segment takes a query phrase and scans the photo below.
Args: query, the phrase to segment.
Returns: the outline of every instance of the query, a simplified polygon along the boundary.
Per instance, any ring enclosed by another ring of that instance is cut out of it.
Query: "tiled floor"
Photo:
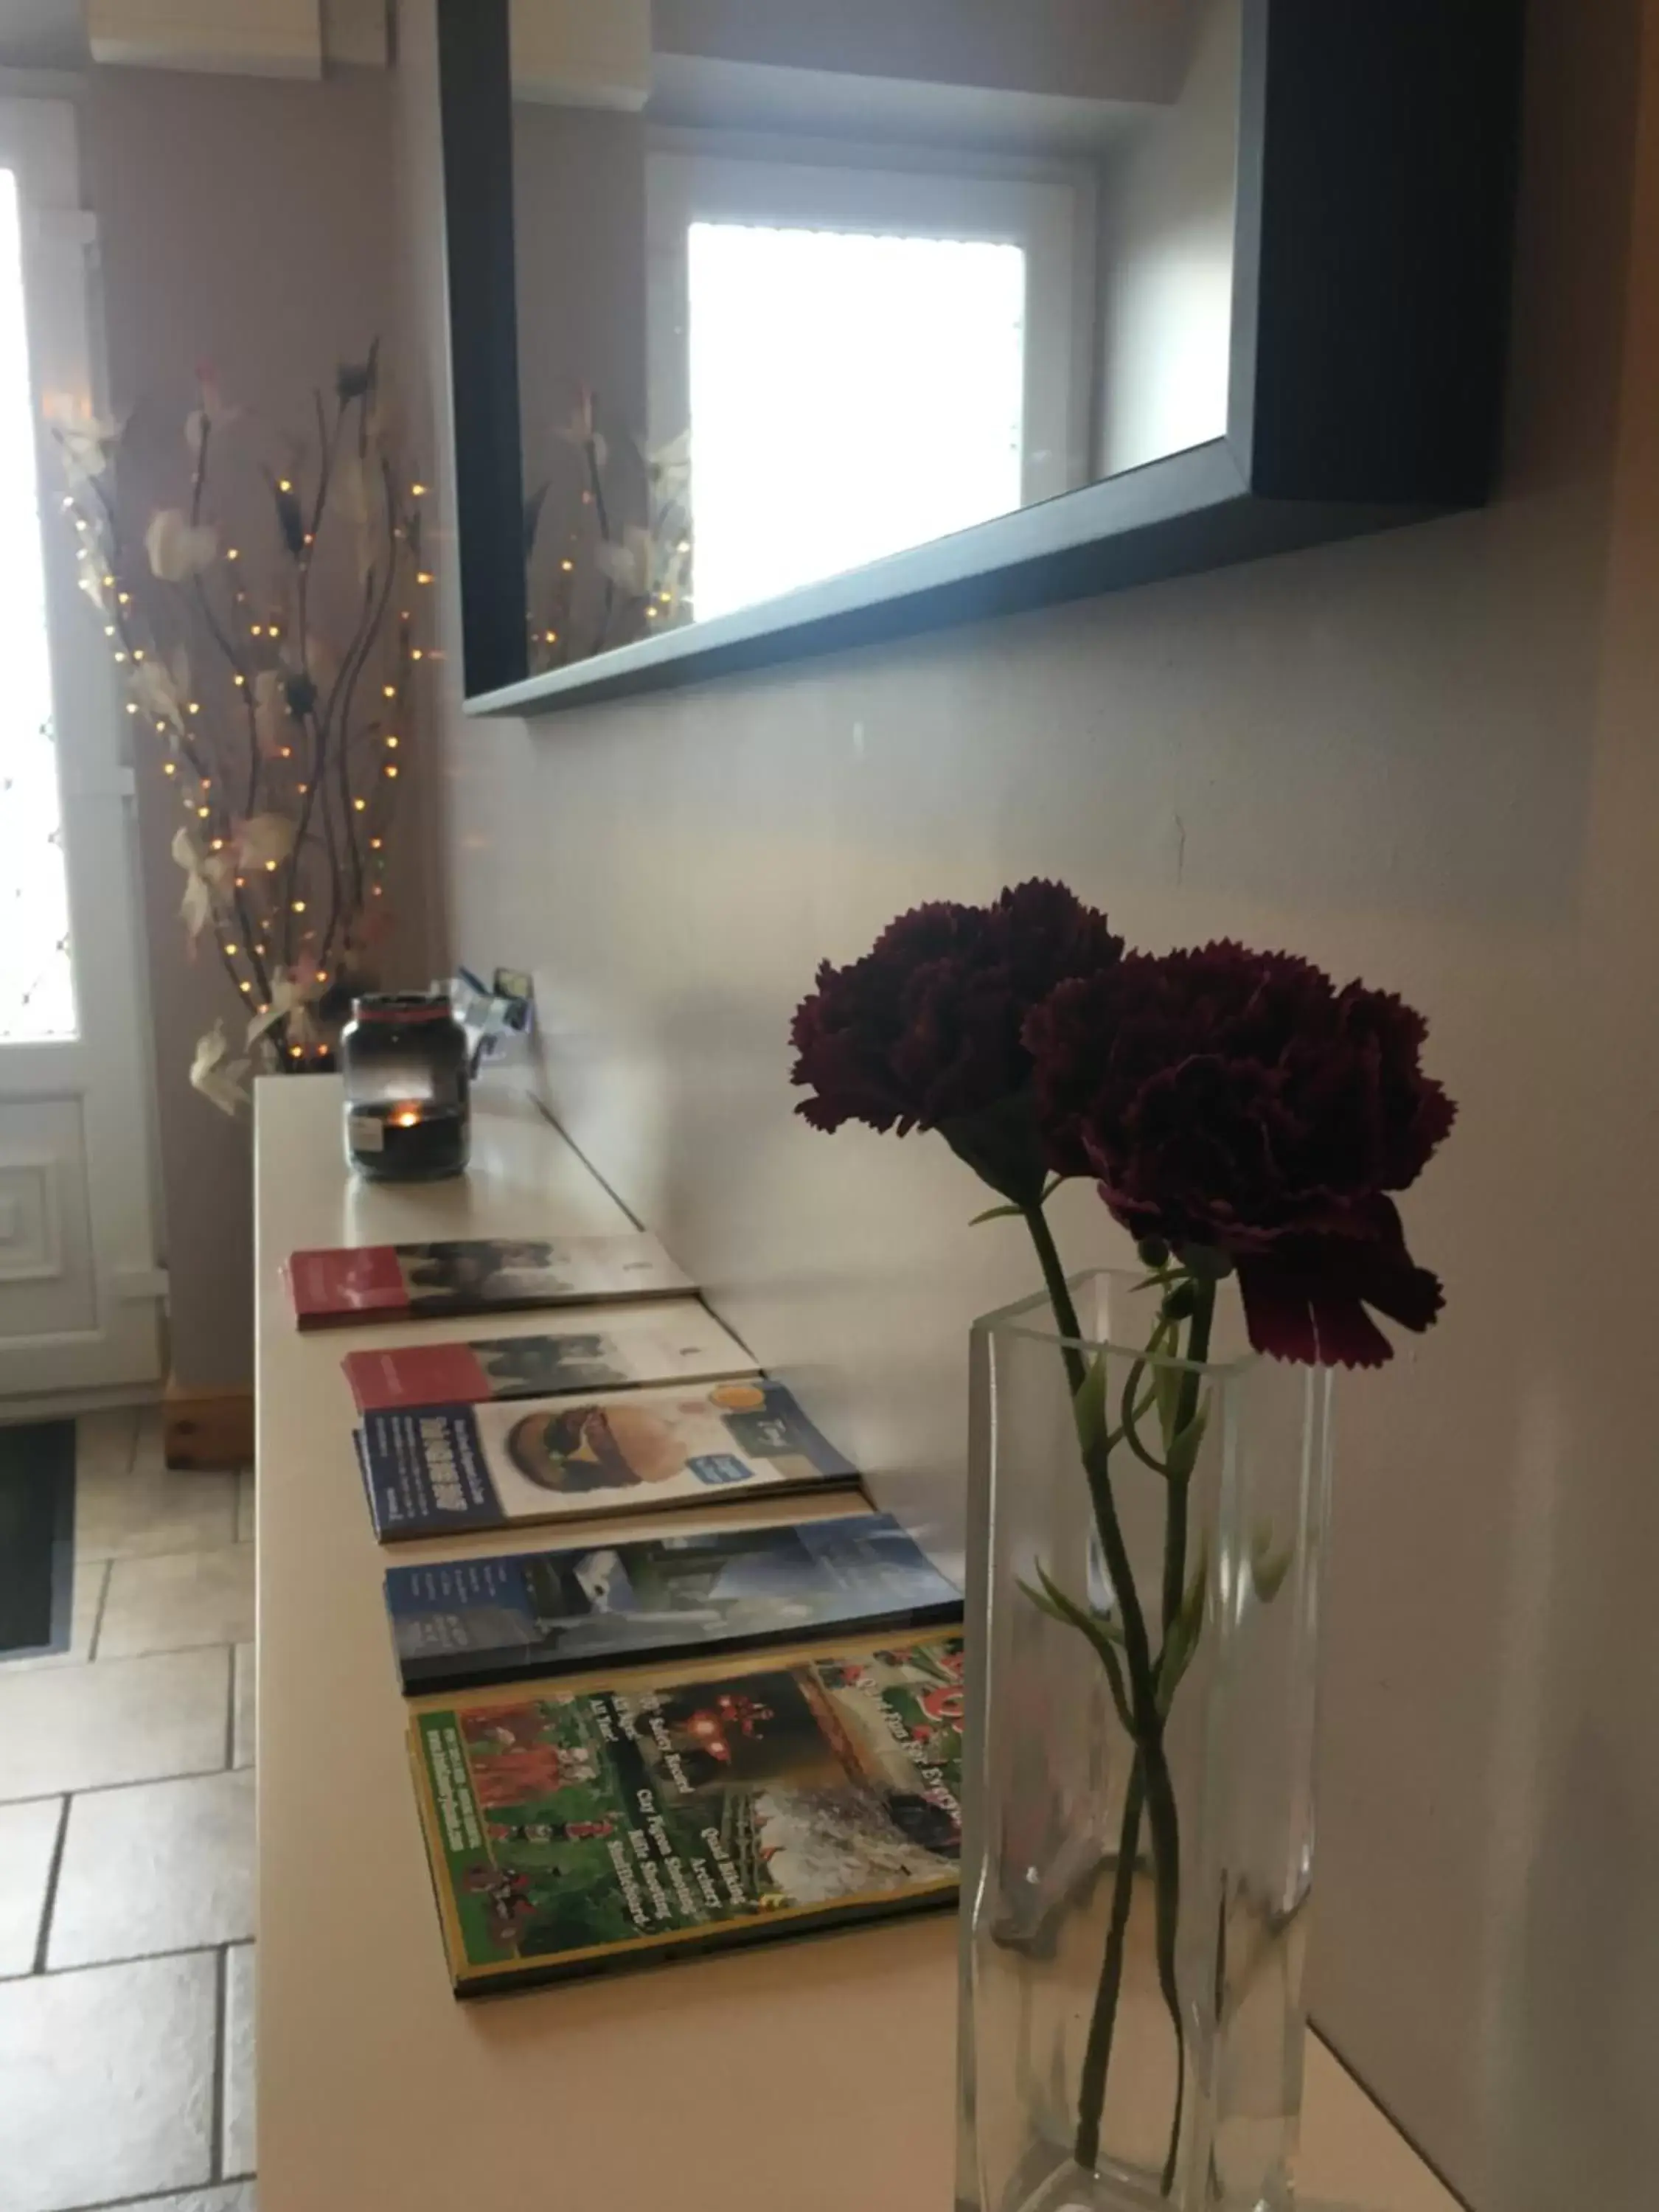
[[[116,2205],[153,2212],[254,2212],[252,2021],[254,1954],[252,1483],[250,1476],[168,1474],[153,1416],[110,1413],[82,1421],[77,1451],[77,1553],[73,1649],[48,1661],[0,1662],[0,2212],[72,2212]]]

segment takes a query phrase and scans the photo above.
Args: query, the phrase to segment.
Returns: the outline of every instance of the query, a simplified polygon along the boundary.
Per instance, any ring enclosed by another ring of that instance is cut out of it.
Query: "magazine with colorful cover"
[[[342,1362],[360,1413],[617,1389],[636,1386],[754,1375],[757,1364],[738,1340],[696,1298],[682,1298],[575,1310],[561,1316],[556,1331],[353,1351]]]
[[[647,1231],[599,1237],[552,1239],[479,1239],[295,1251],[287,1261],[286,1274],[298,1327],[303,1329],[368,1321],[431,1317],[690,1294],[697,1287]]]
[[[368,1413],[362,1425],[362,1456],[376,1534],[384,1542],[532,1522],[595,1518],[734,1499],[739,1495],[857,1484],[858,1472],[821,1436],[783,1385],[759,1376],[700,1385],[684,1384],[555,1399],[404,1409]]]
[[[833,1515],[787,1526],[733,1526],[732,1516],[683,1534],[514,1555],[448,1559],[391,1569],[385,1577],[386,1598],[404,1690],[410,1694],[562,1674],[578,1668],[694,1657],[724,1649],[754,1649],[830,1633],[896,1632],[961,1622],[963,1598],[900,1526],[887,1515]]]
[[[821,1644],[775,1655],[422,1699],[411,1707],[409,1748],[453,1987],[464,1996],[954,1904],[959,1879],[963,1692],[960,1635]]]

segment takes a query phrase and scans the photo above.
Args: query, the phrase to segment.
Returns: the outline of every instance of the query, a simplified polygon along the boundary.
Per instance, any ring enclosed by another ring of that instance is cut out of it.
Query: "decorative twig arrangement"
[[[184,430],[190,463],[187,504],[155,510],[140,533],[131,524],[117,482],[125,427],[103,422],[55,425],[70,487],[64,502],[76,533],[80,584],[100,613],[131,716],[145,724],[183,817],[171,848],[185,880],[181,913],[192,958],[210,942],[242,1008],[237,1042],[221,1018],[199,1041],[191,1079],[205,1097],[233,1114],[244,1099],[249,1070],[298,1072],[331,1063],[331,1027],[367,975],[384,933],[386,852],[404,760],[414,665],[422,659],[407,586],[432,581],[421,560],[420,498],[385,439],[378,352],[338,370],[331,398],[313,392],[312,437],[289,443],[283,466],[263,468],[272,528],[265,543],[234,544],[216,507],[216,471],[241,420],[207,379]]]
[[[635,501],[617,486],[611,441],[600,426],[598,396],[586,386],[558,436],[577,453],[580,480],[574,509],[567,516],[556,554],[552,553],[553,479],[546,477],[525,501],[524,551],[530,590],[529,665],[535,673],[557,668],[691,620],[692,525],[690,501],[690,439],[684,434],[655,453],[632,438],[641,482]],[[630,503],[647,515],[645,524],[623,520]]]

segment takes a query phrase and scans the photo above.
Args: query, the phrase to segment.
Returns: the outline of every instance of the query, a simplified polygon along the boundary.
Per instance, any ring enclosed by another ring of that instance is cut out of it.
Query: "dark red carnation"
[[[1036,1060],[1038,1111],[1050,1165],[1063,1174],[1093,1174],[1111,1213],[1139,1238],[1218,1253],[1236,1262],[1252,1342],[1265,1353],[1322,1364],[1381,1365],[1392,1352],[1368,1307],[1418,1331],[1431,1324],[1442,1304],[1438,1280],[1412,1261],[1391,1197],[1414,1180],[1453,1123],[1454,1105],[1419,1066],[1426,1024],[1399,999],[1352,984],[1340,991],[1310,962],[1223,943],[1163,956],[1132,955],[1096,977],[1062,984],[1028,1022],[1024,1038]]]
[[[1103,917],[1059,884],[1034,880],[1005,891],[988,908],[939,902],[918,908],[890,922],[866,956],[846,967],[820,966],[815,991],[798,1007],[790,1032],[798,1054],[792,1080],[815,1093],[796,1109],[815,1127],[831,1132],[851,1120],[880,1130],[938,1129],[993,1187],[1021,1204],[1031,1201],[1043,1178],[1031,1107],[1032,1060],[1021,1038],[1026,1017],[1064,981],[1091,977],[1118,961],[1123,946]]]

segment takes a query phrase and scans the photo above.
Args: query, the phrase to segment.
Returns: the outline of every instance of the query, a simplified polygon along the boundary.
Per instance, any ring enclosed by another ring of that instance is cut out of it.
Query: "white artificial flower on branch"
[[[276,813],[263,813],[240,823],[235,830],[234,848],[238,864],[246,870],[262,867],[270,870],[279,866],[292,854],[297,837],[297,826],[294,820]]]
[[[64,461],[78,582],[106,641],[142,750],[147,738],[161,791],[179,811],[170,852],[184,878],[179,915],[188,957],[216,952],[246,1051],[233,1059],[222,1020],[199,1041],[190,1078],[198,1091],[227,1113],[246,1101],[248,1073],[329,1066],[334,1036],[356,992],[379,987],[388,933],[386,848],[415,732],[416,579],[423,581],[420,483],[386,437],[377,348],[311,396],[309,435],[281,434],[229,404],[207,375],[179,440],[164,441],[163,464],[186,478],[168,499],[134,514],[135,483],[152,477],[153,453],[128,467],[130,429],[67,404],[52,407],[51,428]]]
[[[596,556],[599,568],[629,597],[643,599],[650,596],[656,586],[656,544],[653,533],[643,526],[630,525],[624,528],[620,543],[605,543],[599,547]]]
[[[247,1080],[251,1063],[246,1056],[232,1059],[222,1019],[217,1019],[198,1042],[190,1074],[191,1085],[204,1097],[234,1119],[251,1098]]]
[[[246,1039],[250,1047],[278,1026],[283,1025],[289,1045],[304,1047],[319,1033],[310,1009],[319,988],[313,977],[296,969],[277,972],[273,980],[272,997],[267,1008],[250,1019]]]
[[[152,574],[162,582],[183,584],[210,568],[217,553],[217,532],[211,525],[191,524],[182,510],[171,507],[156,512],[145,534],[145,547]]]

